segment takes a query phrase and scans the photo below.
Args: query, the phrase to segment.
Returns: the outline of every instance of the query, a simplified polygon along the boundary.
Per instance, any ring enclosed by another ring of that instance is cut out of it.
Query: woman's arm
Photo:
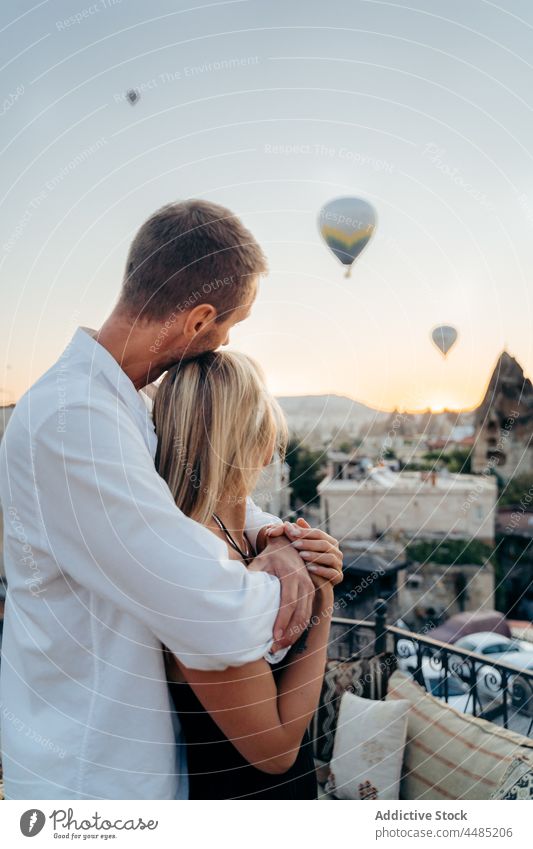
[[[179,664],[181,671],[205,709],[244,758],[259,769],[267,773],[278,774],[286,772],[296,760],[303,736],[317,706],[322,685],[333,600],[333,588],[328,582],[317,588],[310,627],[291,651],[286,667],[278,678],[278,688],[268,662],[262,660],[216,672],[207,672],[191,669]]]

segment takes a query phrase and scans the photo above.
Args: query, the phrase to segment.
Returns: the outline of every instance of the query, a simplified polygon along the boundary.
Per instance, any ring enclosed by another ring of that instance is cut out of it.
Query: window
[[[506,643],[498,644],[497,643],[485,647],[481,653],[486,655],[499,653],[503,653],[507,651],[516,651],[517,649],[513,647]]]
[[[406,581],[406,587],[410,589],[418,589],[422,586],[423,580],[422,575],[410,575]]]
[[[486,454],[487,460],[488,460],[497,464],[505,464],[507,459],[504,453],[496,449],[489,449]]]

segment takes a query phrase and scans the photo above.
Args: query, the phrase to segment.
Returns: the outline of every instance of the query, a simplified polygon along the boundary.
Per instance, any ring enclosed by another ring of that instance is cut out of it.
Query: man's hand
[[[306,563],[308,570],[312,572],[315,584],[320,586],[325,580],[335,586],[343,581],[343,556],[337,540],[321,529],[313,528],[302,518],[298,518],[296,524],[286,522],[280,525],[273,525],[265,529],[266,539],[272,539],[284,533],[291,541],[291,545],[298,550],[299,555]]]
[[[293,644],[307,627],[311,618],[314,598],[314,585],[304,561],[282,532],[275,536],[264,535],[264,549],[252,562],[249,567],[252,571],[263,571],[276,576],[280,580],[281,588],[280,608],[274,626],[274,634],[275,642],[272,648],[273,651]]]

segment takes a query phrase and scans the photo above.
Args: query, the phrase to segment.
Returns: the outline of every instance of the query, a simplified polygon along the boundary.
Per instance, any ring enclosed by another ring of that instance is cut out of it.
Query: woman
[[[339,582],[341,557],[336,541],[321,531],[304,531],[308,524],[299,519],[301,540],[294,542],[309,565],[315,588],[312,623],[282,661],[271,666],[264,658],[240,667],[215,672],[188,669],[167,651],[167,670],[171,691],[186,739],[191,799],[247,798],[316,799],[316,778],[307,727],[316,708],[322,684],[333,599],[333,583]],[[179,508],[227,543],[229,556],[253,569],[255,554],[244,531],[246,503],[261,471],[277,450],[283,456],[288,431],[277,401],[267,393],[259,367],[245,355],[233,352],[214,352],[177,365],[167,373],[158,390],[154,405],[154,421],[158,438],[156,465],[161,476],[167,481]]]

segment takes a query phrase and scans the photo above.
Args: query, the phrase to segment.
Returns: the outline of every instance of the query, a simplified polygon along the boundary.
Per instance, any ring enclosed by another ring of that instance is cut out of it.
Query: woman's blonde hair
[[[217,351],[204,354],[197,358],[177,364],[168,371],[157,391],[153,413],[158,442],[156,457],[156,469],[166,481],[179,508],[190,517],[205,524],[216,510],[217,502],[225,496],[251,494],[262,467],[270,460],[266,453],[273,447],[284,457],[287,440],[287,426],[279,404],[267,391],[262,370],[250,357],[238,352]]]

